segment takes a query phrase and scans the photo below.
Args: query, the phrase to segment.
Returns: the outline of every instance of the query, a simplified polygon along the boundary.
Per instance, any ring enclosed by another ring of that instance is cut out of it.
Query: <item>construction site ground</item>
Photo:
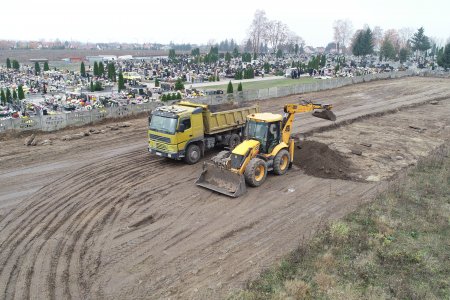
[[[296,103],[301,99],[333,104],[338,120],[334,123],[304,114],[297,114],[293,130],[298,140],[294,165],[286,176],[269,175],[261,188],[249,188],[246,194],[234,200],[196,186],[194,182],[201,172],[202,164],[190,165],[150,155],[147,151],[147,117],[137,119],[37,134],[38,146],[25,146],[24,141],[28,134],[17,137],[12,134],[0,136],[0,288],[1,298],[74,299],[224,298],[231,291],[239,288],[310,237],[324,223],[342,217],[383,190],[395,176],[450,140],[450,79],[413,77],[402,79],[371,82],[320,92],[259,101],[262,111],[281,112],[285,103]],[[210,152],[204,160],[208,159],[219,150]]]

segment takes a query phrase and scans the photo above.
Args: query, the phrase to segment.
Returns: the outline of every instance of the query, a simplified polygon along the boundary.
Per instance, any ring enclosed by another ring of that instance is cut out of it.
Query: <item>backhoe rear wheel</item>
[[[275,174],[280,175],[284,175],[287,171],[289,167],[290,163],[290,156],[289,152],[285,149],[281,149],[277,154],[274,159],[273,164],[273,170]]]
[[[253,187],[257,187],[261,185],[265,180],[267,175],[267,165],[265,161],[259,158],[253,158],[249,163],[246,168],[244,173],[244,177],[247,184]]]

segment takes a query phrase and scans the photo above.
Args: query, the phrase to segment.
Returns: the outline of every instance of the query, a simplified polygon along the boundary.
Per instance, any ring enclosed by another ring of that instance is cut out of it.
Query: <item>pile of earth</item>
[[[306,174],[313,176],[322,178],[341,179],[351,179],[350,175],[353,171],[350,161],[337,152],[329,148],[328,145],[315,141],[305,140],[296,144],[294,155],[294,159],[293,163],[303,169]]]

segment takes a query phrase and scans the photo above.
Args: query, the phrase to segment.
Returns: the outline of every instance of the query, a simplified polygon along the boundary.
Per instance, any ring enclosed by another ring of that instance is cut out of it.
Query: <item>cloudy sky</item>
[[[379,26],[383,29],[410,27],[415,30],[421,26],[425,27],[425,35],[439,39],[443,44],[450,36],[450,0],[444,0],[376,0],[300,1],[296,0],[286,1],[261,0],[257,1],[234,0],[222,1],[203,0],[199,1],[150,1],[140,0],[116,1],[92,0],[3,0],[0,21],[0,39],[34,40],[45,39],[76,40],[86,42],[130,42],[191,43],[204,44],[211,40],[220,41],[226,38],[233,38],[240,43],[245,39],[256,9],[265,10],[268,19],[279,20],[287,24],[289,28],[304,39],[307,45],[324,46],[333,39],[332,23],[337,19],[351,19],[354,29],[362,28],[367,23],[370,27]]]

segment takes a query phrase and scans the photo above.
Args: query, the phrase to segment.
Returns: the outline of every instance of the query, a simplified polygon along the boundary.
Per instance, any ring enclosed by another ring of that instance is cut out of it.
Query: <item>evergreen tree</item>
[[[81,62],[80,70],[80,74],[82,77],[86,77],[86,71],[84,62]]]
[[[404,48],[403,48],[401,49],[400,50],[399,55],[400,63],[402,63],[406,62],[407,58],[408,54],[409,55],[408,51],[409,53],[408,49]]]
[[[21,85],[19,85],[18,88],[18,96],[19,100],[25,99],[25,95],[23,90],[23,86]]]
[[[0,100],[2,104],[2,105],[6,105],[6,101],[7,102],[5,93],[3,89],[1,89],[0,94]]]
[[[236,46],[233,50],[233,57],[235,58],[239,57],[239,51],[237,47]]]
[[[6,99],[8,103],[12,103],[12,97],[11,92],[9,88],[6,88]]]
[[[94,90],[96,91],[100,91],[104,89],[103,88],[100,81],[96,81],[94,86]]]
[[[166,102],[167,101],[167,97],[166,94],[163,94],[161,97],[161,101]]]
[[[99,62],[98,69],[98,76],[103,77],[105,72],[104,66],[103,62]]]
[[[387,38],[386,37],[383,41],[383,42],[380,49],[380,56],[382,56],[386,59],[385,60],[391,59],[395,59],[396,55],[396,52],[394,46],[391,41]]]
[[[49,71],[49,66],[48,62],[44,62],[44,71]]]
[[[18,61],[17,60],[13,60],[12,63],[12,65],[13,69],[18,70],[20,69],[20,65]]]
[[[418,29],[418,30],[413,36],[411,39],[412,49],[413,51],[424,52],[431,48],[430,42],[428,37],[424,34],[424,28],[422,27]]]
[[[241,81],[238,85],[237,90],[238,92],[242,92],[243,90],[242,84]]]
[[[169,52],[169,56],[168,54],[169,59],[174,60],[176,57],[176,53],[174,49],[170,49]]]
[[[365,29],[367,30],[361,30],[356,33],[356,38],[355,36],[352,49],[352,53],[356,56],[365,56],[373,53],[374,46],[373,41],[373,34],[370,28]]]
[[[184,90],[184,85],[181,79],[180,78],[178,79],[177,80],[175,84],[175,90]]]
[[[108,79],[114,82],[116,81],[116,72],[114,63],[109,63],[107,67],[108,69]]]
[[[158,78],[155,78],[155,87],[159,87],[160,86],[160,82],[159,82]]]
[[[6,62],[7,69],[10,69],[11,67],[11,62],[9,58],[8,59],[7,57]]]
[[[278,49],[276,55],[277,58],[282,58],[283,54],[282,50],[280,49]]]
[[[326,57],[325,55],[321,55],[320,64],[320,65],[322,68],[325,67],[326,63]]]
[[[92,80],[91,79],[90,86],[90,91],[93,92],[95,91],[94,86],[94,84]]]
[[[243,77],[242,73],[243,73],[241,69],[237,69],[235,73],[234,79],[236,80],[240,80],[244,78]]]
[[[119,72],[118,85],[118,90],[119,92],[125,89],[124,79],[123,76],[122,72]]]
[[[438,64],[442,67],[446,69],[449,69],[450,67],[450,43],[445,46],[444,50],[440,52],[440,55],[438,55]]]
[[[200,50],[199,48],[195,48],[191,50],[191,55],[194,56],[199,56],[200,54]]]
[[[13,100],[17,100],[17,93],[15,89],[14,88],[12,95]]]
[[[231,54],[228,52],[226,52],[225,57],[225,61],[229,63],[231,60]]]
[[[181,93],[177,93],[176,98],[176,99],[181,100],[182,98],[182,97]]]
[[[40,73],[40,66],[38,62],[35,62],[35,75],[41,74]]]
[[[93,69],[94,76],[99,76],[99,67],[97,62],[95,60],[94,65],[94,71]]]
[[[227,94],[232,94],[233,92],[233,86],[230,80],[227,87]]]

